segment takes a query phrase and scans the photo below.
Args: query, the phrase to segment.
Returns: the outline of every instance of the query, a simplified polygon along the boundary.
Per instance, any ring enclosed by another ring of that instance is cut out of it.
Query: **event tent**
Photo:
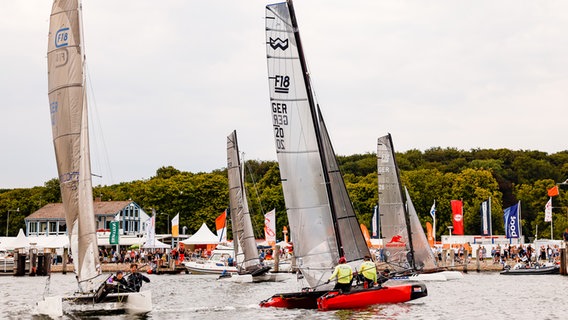
[[[210,230],[204,222],[199,230],[189,238],[180,242],[186,245],[198,245],[215,244],[219,244],[219,238],[213,233]]]

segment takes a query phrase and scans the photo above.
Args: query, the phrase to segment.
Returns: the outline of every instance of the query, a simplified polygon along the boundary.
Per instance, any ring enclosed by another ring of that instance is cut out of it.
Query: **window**
[[[46,234],[47,228],[47,222],[40,222],[40,227],[39,234],[43,235]]]
[[[56,234],[57,232],[57,222],[55,221],[50,221],[49,224],[49,233],[52,234]]]
[[[37,222],[33,221],[34,222],[29,222],[29,230],[28,234],[37,234]]]

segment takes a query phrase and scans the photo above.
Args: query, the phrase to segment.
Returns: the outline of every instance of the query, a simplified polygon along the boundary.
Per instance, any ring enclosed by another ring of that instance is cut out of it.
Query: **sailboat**
[[[238,273],[237,278],[250,276],[253,282],[276,281],[282,281],[288,278],[286,275],[268,272],[272,267],[263,265],[260,260],[256,242],[254,235],[244,184],[244,167],[241,162],[238,145],[236,131],[233,131],[227,138],[227,166],[229,186],[231,224],[233,232],[234,257],[235,257],[238,269]]]
[[[106,283],[109,276],[101,274],[93,203],[88,128],[88,113],[86,100],[84,67],[85,63],[85,56],[82,38],[81,14],[82,8],[78,0],[54,0],[51,13],[48,46],[48,90],[53,138],[61,192],[71,249],[78,285],[78,292],[68,297],[44,297],[43,301],[38,302],[38,313],[55,316],[62,315],[64,311],[91,311],[99,309],[109,309],[114,310],[122,308],[128,311],[145,313],[151,310],[151,291],[127,294],[108,294]]]
[[[334,284],[325,284],[342,256],[353,269],[359,266],[369,251],[347,192],[321,111],[315,100],[303,51],[292,1],[283,2],[266,6],[266,40],[271,109],[274,134],[283,190],[292,237],[294,241],[294,252],[297,266],[309,286],[300,292],[278,293],[260,303],[261,307],[307,308],[326,310],[341,308],[359,308],[374,304],[404,302],[428,295],[424,284],[412,284],[364,289],[354,289],[347,293],[332,289]]]
[[[401,187],[400,176],[396,160],[391,134],[387,135],[378,138],[377,147],[377,159],[379,202],[379,211],[381,215],[381,232],[384,239],[384,245],[386,261],[395,271],[395,280],[445,281],[451,279],[458,279],[464,276],[458,271],[448,271],[437,266],[436,259],[430,247],[407,189]]]

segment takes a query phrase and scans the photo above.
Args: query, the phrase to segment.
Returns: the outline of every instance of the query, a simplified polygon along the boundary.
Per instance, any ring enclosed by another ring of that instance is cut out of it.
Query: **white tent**
[[[16,238],[12,241],[10,245],[12,247],[9,249],[18,249],[22,248],[26,249],[30,247],[30,242],[24,233],[23,229],[20,229],[18,234]]]
[[[216,235],[212,233],[205,223],[203,223],[199,230],[193,235],[187,239],[181,242],[182,243],[186,245],[192,245],[213,244],[217,244],[219,243],[219,239]]]
[[[158,240],[154,240],[154,244],[146,242],[142,247],[142,248],[163,249],[167,249],[171,248],[171,245],[166,244]]]

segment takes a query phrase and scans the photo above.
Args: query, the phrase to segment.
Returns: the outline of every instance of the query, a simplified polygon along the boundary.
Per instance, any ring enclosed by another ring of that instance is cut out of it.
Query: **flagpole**
[[[433,225],[433,231],[434,245],[436,242],[436,222],[435,205],[435,199],[434,202],[434,208]]]

